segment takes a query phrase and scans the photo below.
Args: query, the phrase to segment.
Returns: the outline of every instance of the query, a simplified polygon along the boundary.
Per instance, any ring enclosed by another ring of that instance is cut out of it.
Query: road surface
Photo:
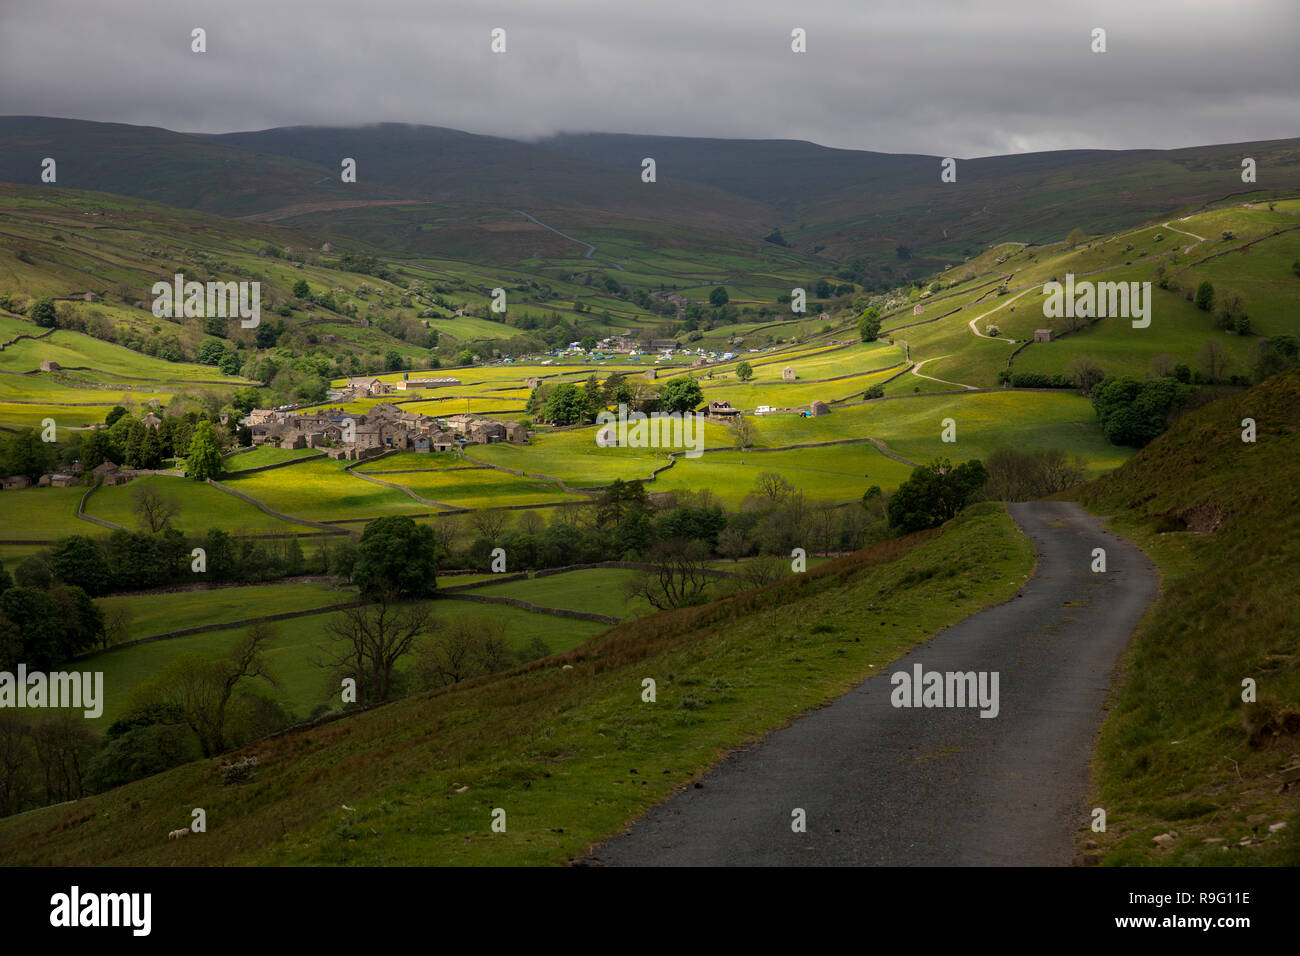
[[[732,755],[700,779],[704,787],[685,789],[594,851],[584,862],[599,865],[1068,865],[1074,860],[1073,838],[1091,822],[1087,799],[1088,767],[1114,666],[1159,585],[1156,570],[1137,548],[1109,532],[1072,502],[1010,504],[1010,512],[1034,543],[1039,556],[1036,571],[1012,600],[968,618],[930,640],[826,708],[811,711],[751,748]],[[927,671],[998,671],[998,716],[984,719],[975,708],[894,708],[890,675],[919,663]],[[1091,571],[1093,548],[1105,548],[1107,569],[1102,575]],[[792,811],[806,812],[806,833],[792,831]]]

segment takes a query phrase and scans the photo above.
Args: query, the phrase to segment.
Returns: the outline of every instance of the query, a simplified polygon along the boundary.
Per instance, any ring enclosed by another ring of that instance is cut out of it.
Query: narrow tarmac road
[[[1070,865],[1075,834],[1091,822],[1087,799],[1088,767],[1115,663],[1158,588],[1158,573],[1142,553],[1071,502],[1009,504],[1009,511],[1038,549],[1037,570],[1012,600],[970,617],[936,636],[826,708],[809,712],[751,748],[731,755],[701,779],[704,786],[681,791],[581,861],[593,865]],[[890,676],[918,664],[926,671],[998,672],[998,716],[982,718],[978,707],[895,708]],[[1106,573],[1092,573],[1093,548],[1106,551]],[[806,832],[793,832],[792,812],[806,812]]]

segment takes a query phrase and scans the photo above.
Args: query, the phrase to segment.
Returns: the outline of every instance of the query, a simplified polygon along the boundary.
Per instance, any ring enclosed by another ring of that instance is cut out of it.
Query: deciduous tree
[[[1077,356],[1069,365],[1065,371],[1066,380],[1078,388],[1083,396],[1088,396],[1094,387],[1105,378],[1105,372],[1097,363],[1087,356]]]
[[[274,635],[273,628],[263,623],[250,625],[227,656],[215,659],[197,652],[187,653],[169,662],[156,677],[137,686],[129,696],[129,709],[134,710],[157,705],[170,705],[178,708],[186,723],[196,734],[204,757],[211,757],[226,750],[225,728],[227,711],[236,688],[242,683],[259,677],[275,684],[277,680],[267,667],[264,657],[265,646]]]
[[[948,459],[937,459],[927,465],[918,466],[889,500],[887,510],[890,526],[903,533],[907,533],[937,526],[954,517],[976,498],[988,479],[988,473],[983,463],[973,459],[955,467]]]
[[[132,488],[133,510],[144,529],[151,533],[159,533],[170,525],[171,519],[177,516],[182,509],[179,499],[162,491],[152,482],[141,481]]]
[[[432,632],[434,618],[425,604],[399,604],[393,593],[380,595],[377,603],[345,610],[325,627],[330,639],[329,664],[336,676],[354,678],[356,682],[359,703],[376,704],[390,699],[396,694],[395,669],[398,661],[411,652],[417,640]]]
[[[880,312],[875,308],[870,306],[859,316],[857,328],[861,341],[866,342],[875,341],[878,337],[881,326]]]
[[[220,477],[222,465],[220,444],[214,428],[210,421],[205,420],[198,423],[189,445],[186,463],[186,472],[188,476],[201,481]]]
[[[701,389],[697,381],[689,376],[683,376],[669,380],[660,394],[660,400],[663,408],[670,412],[690,412],[703,402],[703,397]]]
[[[425,525],[418,525],[408,516],[385,516],[368,522],[362,534],[351,576],[365,596],[375,598],[390,594],[399,597],[427,597],[435,592],[439,552],[433,530]],[[499,514],[499,512],[480,512],[477,514]]]
[[[497,620],[454,619],[440,628],[438,633],[422,640],[416,650],[416,660],[413,666],[418,681],[425,687],[435,687],[453,684],[475,677],[502,671],[514,665],[517,659],[506,639],[504,626]]]
[[[708,568],[709,548],[701,541],[677,538],[655,543],[645,557],[650,568],[639,572],[626,586],[627,596],[642,598],[659,610],[675,608],[698,602],[709,582]]]

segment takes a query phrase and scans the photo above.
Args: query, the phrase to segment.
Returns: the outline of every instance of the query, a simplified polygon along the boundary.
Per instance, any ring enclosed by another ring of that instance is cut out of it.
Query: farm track
[[[585,246],[587,250],[584,257],[591,260],[596,250],[595,246],[582,240],[577,239],[537,219],[533,216],[521,210],[513,210],[528,219],[534,223],[569,241]]]
[[[587,247],[584,258],[592,260],[596,250],[595,246],[582,240],[577,239],[562,232],[554,227],[542,222],[524,211],[516,209],[514,211],[542,227],[565,239]],[[610,260],[607,264],[619,271],[626,271],[623,266]]]
[[[1017,300],[1032,290],[1035,286],[1030,286],[1014,296],[1004,301],[998,306],[971,319],[967,325],[977,337],[1015,344],[1015,340],[998,336],[990,336],[980,332],[976,326],[977,322],[999,311]]]
[[[753,746],[731,753],[701,778],[580,859],[583,864],[636,866],[905,865],[917,866],[1068,865],[1074,861],[1074,836],[1087,825],[1088,767],[1116,663],[1159,586],[1158,573],[1143,553],[1069,501],[1009,505],[1012,516],[1035,545],[1038,566],[1015,597],[939,633],[825,708],[810,710]],[[974,707],[894,707],[892,673],[912,673],[914,666],[942,673],[999,673],[998,716],[984,720]],[[1106,550],[1108,572],[1091,573],[1091,551],[1097,546]],[[790,822],[795,808],[806,811],[806,832],[794,833]]]
[[[1174,227],[1171,222],[1164,222],[1163,226],[1171,230],[1194,238],[1198,241],[1183,248],[1183,254],[1187,254],[1192,248],[1201,243],[1208,241],[1207,238],[1177,227]],[[1191,217],[1183,217],[1185,219]]]
[[[914,364],[909,370],[912,375],[945,384],[954,385],[966,390],[971,391],[976,390],[976,386],[973,386],[941,379],[921,373],[919,369],[929,362],[941,360],[952,356],[946,355],[935,358],[927,359]]]

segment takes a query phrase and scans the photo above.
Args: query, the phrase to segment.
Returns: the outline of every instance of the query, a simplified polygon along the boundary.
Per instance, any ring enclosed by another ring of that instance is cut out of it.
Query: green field
[[[130,609],[132,622],[128,639],[133,640],[200,626],[239,621],[265,615],[297,611],[356,600],[355,588],[341,589],[320,583],[286,583],[268,585],[229,587],[133,596],[99,598],[98,603],[106,611],[118,607]]]
[[[30,335],[37,334],[43,330],[38,328],[32,322],[7,313],[0,308],[0,340],[8,341],[19,335]]]
[[[1017,372],[1063,373],[1075,358],[1086,355],[1109,374],[1143,378],[1149,373],[1151,361],[1156,355],[1176,355],[1196,369],[1199,352],[1207,341],[1218,342],[1230,358],[1229,374],[1249,371],[1255,338],[1227,333],[1214,328],[1212,317],[1181,297],[1152,286],[1151,327],[1134,329],[1129,319],[1103,318],[1081,331],[1050,342],[1031,344],[1015,358],[1013,368]],[[1113,281],[1133,281],[1150,278],[1134,270],[1120,270]],[[1036,321],[1047,322],[1039,313]],[[1026,328],[1019,328],[1020,335],[1026,335]]]
[[[846,375],[855,375],[867,370],[883,368],[900,362],[903,357],[903,349],[881,343],[862,343],[840,349],[805,352],[791,357],[780,353],[771,356],[740,354],[737,358],[749,362],[754,371],[753,383],[781,382],[783,370],[787,367],[793,368],[799,380],[811,379],[816,380]]]
[[[741,384],[735,383],[719,386],[709,385],[703,389],[705,401],[728,401],[735,407],[751,411],[761,405],[781,408],[805,406],[816,400],[830,402],[846,399],[857,400],[865,390],[883,382],[899,370],[895,369],[870,375],[853,376],[827,382],[800,383],[770,382]]]
[[[255,680],[256,691],[268,695],[302,719],[318,704],[329,703],[332,691],[318,662],[323,660],[329,642],[324,628],[333,614],[300,617],[271,623],[276,633],[265,652],[270,669],[280,682],[278,689]],[[243,633],[242,629],[227,629],[157,641],[97,654],[70,664],[67,669],[104,672],[105,712],[95,723],[105,727],[124,713],[130,689],[156,674],[164,665],[185,653],[196,652],[215,657],[228,652]],[[606,628],[598,623],[561,618],[501,605],[487,605],[449,599],[436,603],[436,619],[442,621],[464,618],[502,623],[511,646],[520,647],[534,638],[542,639],[554,652],[567,650]],[[266,587],[232,588],[224,599],[206,600],[202,604],[211,609],[219,621],[230,615],[243,618],[306,607],[345,602],[351,596],[346,592],[310,592],[315,585],[275,585]],[[127,598],[137,616],[137,626],[164,627],[164,622],[142,617],[140,597]],[[173,605],[182,613],[182,621],[197,621],[197,615],[179,602]],[[281,599],[278,592],[285,588],[295,589]],[[241,615],[241,605],[250,612]]]
[[[403,410],[436,417],[445,417],[457,414],[479,414],[496,413],[517,418],[523,416],[527,396],[517,397],[498,397],[489,395],[466,398],[448,398],[415,402],[402,405]]]
[[[601,568],[575,571],[486,586],[474,590],[474,594],[501,595],[524,600],[540,606],[592,612],[625,619],[652,613],[656,610],[641,598],[628,600],[623,589],[636,575],[635,571],[613,568]]]
[[[885,402],[875,402],[844,411],[845,416],[854,416],[867,433],[884,440],[894,452],[919,463],[938,456],[958,460],[987,457],[996,448],[1008,446],[1030,451],[1042,448],[1058,448],[1082,458],[1093,475],[1116,467],[1132,454],[1132,450],[1107,443],[1097,426],[1090,402],[1073,392],[1035,393],[1006,390],[1000,392],[911,398]],[[942,442],[942,421],[951,417],[956,425],[956,442]]]
[[[399,491],[373,483],[347,473],[344,469],[346,462],[325,459],[309,461],[287,467],[249,475],[234,475],[222,480],[225,485],[260,501],[275,510],[293,517],[319,521],[335,519],[364,519],[385,515],[427,512],[430,508]]]
[[[722,451],[706,454],[697,459],[681,459],[670,469],[660,474],[648,487],[655,492],[708,488],[721,503],[736,508],[754,491],[758,476],[766,472],[780,474],[811,501],[847,502],[860,500],[869,486],[876,485],[890,491],[903,482],[911,471],[910,467],[886,457],[872,444],[863,442],[832,447],[763,452],[755,451]]]
[[[322,454],[322,450],[313,448],[295,449],[283,449],[269,445],[264,445],[250,451],[226,457],[223,466],[224,473],[228,474],[273,464],[279,464]]]
[[[466,452],[469,459],[559,479],[574,487],[591,487],[605,485],[616,479],[648,478],[654,468],[667,464],[669,451],[686,451],[682,445],[661,448],[599,447],[595,444],[597,427],[592,426],[565,431],[541,431],[526,447],[504,443],[470,446]],[[727,427],[708,422],[703,425],[703,448],[725,447],[734,444],[732,433]]]
[[[156,381],[202,381],[227,382],[233,385],[245,384],[246,380],[222,375],[216,368],[197,364],[169,362],[143,355],[117,345],[101,341],[80,333],[60,329],[42,340],[23,340],[7,347],[0,354],[0,369],[27,371],[38,369],[42,361],[53,360],[66,369],[83,366],[110,373]]]
[[[1244,248],[1237,252],[1201,263],[1188,270],[1182,277],[1191,285],[1208,280],[1214,285],[1218,299],[1229,293],[1239,294],[1246,306],[1254,333],[1263,335],[1296,334],[1300,331],[1300,320],[1296,315],[1296,304],[1300,296],[1300,277],[1292,271],[1292,264],[1300,259],[1300,231],[1291,231]]]
[[[425,498],[455,507],[470,508],[484,508],[569,502],[578,503],[589,500],[584,496],[565,492],[553,483],[520,477],[493,469],[475,469],[461,468],[451,470],[378,475],[382,479],[407,487]]]
[[[353,471],[382,476],[386,472],[438,470],[456,466],[465,467],[465,461],[454,452],[399,452],[359,464]]]
[[[790,414],[751,417],[758,448],[774,449],[791,445],[870,437],[884,441],[894,452],[917,463],[939,456],[960,459],[983,457],[998,447],[1059,448],[1084,458],[1093,473],[1116,467],[1132,452],[1107,443],[1097,427],[1090,403],[1073,392],[1035,393],[1005,389],[993,393],[923,396],[837,408],[827,415],[809,419]],[[652,491],[683,489],[695,483],[713,490],[723,501],[738,501],[748,492],[758,471],[771,470],[784,474],[811,497],[856,500],[870,483],[893,489],[906,476],[907,466],[886,458],[867,443],[824,448],[743,453],[710,451],[696,460],[683,457],[649,486]],[[530,446],[475,446],[468,451],[472,459],[559,478],[576,487],[607,484],[616,478],[644,478],[669,459],[655,449],[596,448],[593,428],[540,434]],[[708,424],[705,433],[705,449],[734,446],[734,436],[725,427]],[[956,443],[941,442],[942,420],[952,417],[957,424]],[[873,476],[854,492],[851,477]],[[906,375],[905,386],[926,381]]]
[[[77,517],[77,506],[86,489],[81,487],[57,488],[33,488],[0,491],[0,524],[4,530],[0,534],[2,538],[20,540],[51,541],[62,536],[75,534],[94,535],[106,533],[105,529]]]
[[[530,446],[524,447],[502,443],[472,447],[466,452],[470,459],[504,467],[560,479],[573,487],[594,487],[606,485],[617,479],[627,480],[648,478],[654,469],[668,463],[668,455],[654,449],[600,448],[595,445],[595,428],[559,433],[539,434]]]
[[[114,382],[92,388],[72,380],[56,377],[54,373],[43,372],[35,375],[0,375],[0,401],[38,403],[54,405],[91,403],[120,404],[126,407],[157,401],[164,404],[170,401],[174,393],[141,387],[141,383]]]
[[[68,406],[19,404],[10,402],[0,402],[0,425],[13,429],[26,428],[43,429],[45,419],[54,419],[56,432],[60,442],[67,439],[66,429],[83,427],[102,423],[107,415],[118,402],[102,405]]]
[[[210,528],[220,528],[236,534],[310,531],[310,527],[283,522],[242,500],[209,485],[186,478],[156,475],[139,478],[125,485],[98,488],[89,498],[86,505],[86,513],[133,530],[138,530],[139,520],[134,510],[138,489],[152,487],[179,503],[179,513],[170,520],[172,526],[189,533],[203,532]]]

